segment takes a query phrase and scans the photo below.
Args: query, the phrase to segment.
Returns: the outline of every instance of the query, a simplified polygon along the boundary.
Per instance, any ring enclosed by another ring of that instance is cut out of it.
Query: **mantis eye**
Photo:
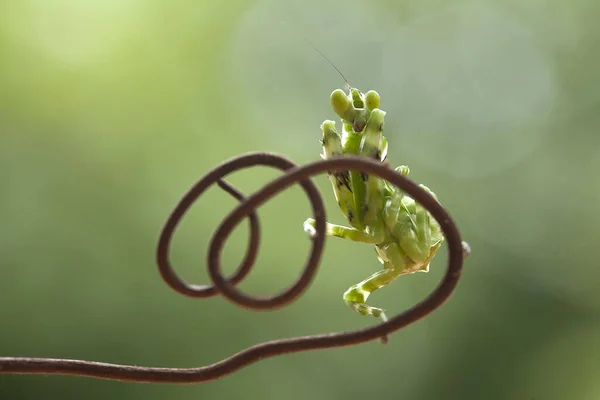
[[[353,121],[354,111],[351,102],[348,97],[341,89],[336,89],[338,90],[333,91],[330,97],[330,101],[333,109],[339,117],[346,121]]]
[[[368,110],[372,110],[379,107],[380,103],[380,98],[379,94],[375,91],[371,90],[366,93],[365,98],[366,107]]]

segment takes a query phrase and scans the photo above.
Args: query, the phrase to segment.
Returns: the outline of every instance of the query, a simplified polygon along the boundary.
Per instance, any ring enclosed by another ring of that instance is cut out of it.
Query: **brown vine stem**
[[[164,368],[123,365],[81,360],[17,357],[0,357],[0,373],[21,374],[52,374],[73,375],[112,380],[163,383],[199,383],[220,378],[265,358],[303,351],[347,346],[382,338],[424,317],[442,304],[454,290],[459,280],[463,261],[463,246],[458,229],[450,216],[440,203],[413,182],[379,162],[361,157],[347,156],[318,161],[300,167],[280,155],[260,152],[243,155],[227,161],[210,171],[187,192],[175,208],[164,226],[159,239],[156,256],[161,276],[171,288],[187,296],[202,298],[222,294],[231,301],[245,308],[262,310],[279,308],[292,302],[307,289],[315,275],[324,248],[326,215],[322,199],[309,177],[329,171],[356,170],[377,176],[400,188],[424,206],[439,223],[445,235],[449,249],[448,266],[444,278],[432,293],[418,304],[383,323],[357,330],[275,340],[255,345],[216,363],[198,368]],[[299,279],[288,288],[273,296],[256,297],[241,292],[234,287],[249,273],[257,255],[260,231],[255,209],[296,182],[302,186],[312,206],[317,232],[312,239],[312,248]],[[185,282],[175,273],[169,260],[170,243],[177,226],[188,210],[203,192],[215,183],[239,201],[239,205],[222,221],[212,238],[207,256],[207,263],[213,285],[194,285]],[[224,278],[220,271],[220,255],[228,236],[245,217],[250,219],[250,237],[245,259],[231,278]],[[269,166],[286,172],[247,198],[222,179],[229,173],[258,165]]]

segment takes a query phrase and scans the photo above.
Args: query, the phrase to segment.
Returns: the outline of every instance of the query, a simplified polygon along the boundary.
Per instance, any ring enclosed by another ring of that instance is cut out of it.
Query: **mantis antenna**
[[[303,37],[306,42],[317,52],[335,69],[342,78],[344,81],[346,85],[346,90],[348,90],[349,91],[352,87],[349,82],[347,78],[345,76],[340,70],[325,54],[306,37]]]

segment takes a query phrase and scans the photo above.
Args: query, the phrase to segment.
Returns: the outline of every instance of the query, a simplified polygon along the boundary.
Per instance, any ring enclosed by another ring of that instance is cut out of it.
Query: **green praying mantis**
[[[350,287],[343,295],[344,302],[361,315],[370,315],[387,320],[383,309],[365,304],[372,292],[387,285],[400,276],[421,271],[428,272],[431,261],[445,239],[440,226],[426,209],[400,190],[378,177],[354,171],[330,172],[329,177],[339,207],[351,227],[326,223],[326,235],[374,245],[377,257],[383,268],[361,282]],[[321,125],[322,135],[322,159],[350,155],[366,157],[385,162],[388,148],[387,140],[383,134],[385,112],[378,108],[380,104],[380,95],[372,90],[365,93],[351,87],[347,81],[348,93],[340,89],[334,90],[330,97],[332,108],[342,121],[342,134],[338,133],[334,121],[327,120]],[[315,234],[315,219],[309,219],[304,222],[304,230],[311,235]],[[409,175],[409,168],[403,164],[394,170],[405,176]],[[463,252],[465,256],[471,253],[467,243],[463,241]],[[437,199],[436,195],[424,185],[419,186]]]

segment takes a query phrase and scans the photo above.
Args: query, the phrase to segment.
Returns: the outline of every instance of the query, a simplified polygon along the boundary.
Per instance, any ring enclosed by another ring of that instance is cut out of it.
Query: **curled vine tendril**
[[[51,374],[74,375],[110,380],[162,383],[198,383],[218,379],[265,358],[303,351],[347,346],[383,338],[429,314],[448,298],[458,283],[463,263],[463,249],[459,232],[453,220],[440,203],[416,184],[380,162],[356,156],[348,156],[318,161],[300,166],[279,155],[260,152],[247,154],[228,160],[207,173],[181,199],[165,223],[158,242],[156,257],[161,277],[172,289],[187,296],[205,298],[221,294],[237,305],[250,309],[275,309],[291,303],[308,288],[317,271],[324,245],[326,216],[323,201],[310,177],[328,171],[354,170],[375,175],[400,188],[425,207],[441,226],[449,247],[448,265],[444,278],[432,293],[418,304],[383,323],[357,330],[275,340],[255,345],[213,364],[195,368],[162,368],[114,364],[82,360],[20,357],[0,357],[0,373],[17,374]],[[248,275],[256,259],[260,238],[259,222],[254,210],[293,184],[301,184],[312,206],[316,233],[312,238],[312,248],[301,275],[291,286],[275,295],[263,297],[249,296],[234,287]],[[169,260],[169,251],[172,237],[179,223],[189,209],[205,190],[216,183],[240,203],[221,223],[211,239],[207,256],[207,263],[212,285],[196,285],[187,283],[176,274]],[[238,224],[245,218],[249,218],[250,226],[249,242],[245,257],[235,273],[228,279],[221,274],[220,255],[226,240]],[[260,165],[272,167],[285,172],[251,195],[246,197],[222,178],[238,170]]]

